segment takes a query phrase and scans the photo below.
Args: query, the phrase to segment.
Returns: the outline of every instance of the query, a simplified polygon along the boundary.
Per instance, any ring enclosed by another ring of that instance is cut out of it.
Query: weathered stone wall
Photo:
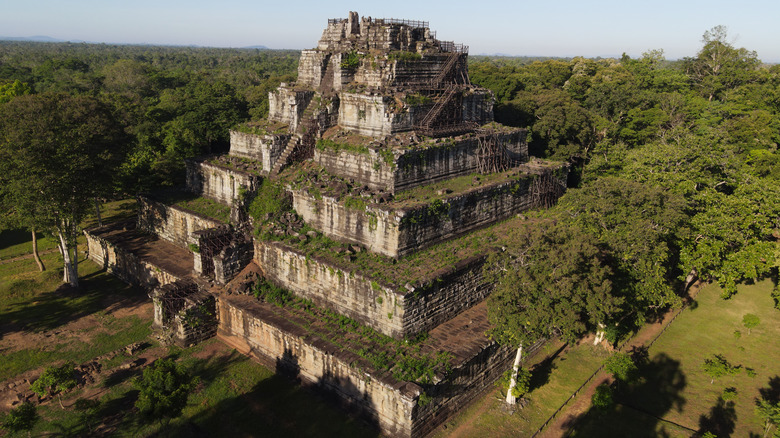
[[[362,154],[343,150],[337,151],[330,149],[315,148],[313,161],[330,173],[347,179],[351,179],[376,191],[381,190],[393,193],[395,186],[395,156],[390,160],[379,154],[376,149],[368,148],[368,153]]]
[[[419,437],[425,436],[447,420],[451,416],[468,405],[468,403],[492,385],[511,365],[515,350],[492,343],[466,363],[454,368],[452,373],[441,382],[434,386],[425,389],[426,394],[432,398],[431,402],[425,406],[416,405],[413,415],[412,436]]]
[[[371,251],[390,257],[399,257],[477,228],[491,224],[509,217],[519,212],[536,206],[535,199],[529,191],[534,174],[474,189],[466,193],[445,198],[441,213],[433,214],[431,206],[425,205],[394,211],[385,206],[368,206],[364,209],[347,208],[344,203],[327,196],[315,197],[302,190],[293,190],[293,208],[309,225],[331,238],[363,245]]]
[[[407,111],[394,112],[389,109],[389,101],[393,99],[388,96],[347,93],[340,93],[339,125],[344,128],[366,136],[377,137],[385,136],[397,131],[410,130],[412,126],[411,112]]]
[[[230,244],[224,248],[213,260],[214,266],[214,279],[219,284],[226,284],[231,280],[245,267],[252,261],[254,254],[254,245],[252,239],[244,239],[239,237],[233,239]]]
[[[191,244],[198,244],[198,239],[191,234],[196,231],[217,227],[224,224],[218,220],[206,217],[194,212],[178,206],[169,206],[142,196],[138,198],[138,227],[178,246],[186,248]]]
[[[150,263],[142,260],[136,255],[98,236],[85,231],[88,247],[89,259],[102,266],[109,272],[128,283],[150,289],[182,279],[176,275]]]
[[[494,101],[494,96],[490,90],[475,87],[468,90],[464,95],[462,103],[463,119],[466,121],[473,121],[480,125],[494,121],[494,115],[493,109]]]
[[[220,295],[218,306],[220,324],[218,333],[227,343],[243,353],[257,356],[277,365],[277,369],[287,369],[305,382],[313,384],[337,396],[375,422],[386,436],[410,437],[412,433],[412,414],[421,389],[416,384],[393,381],[390,377],[375,376],[349,364],[359,357],[347,358],[344,353],[337,353],[332,346],[316,338],[308,337],[296,331],[295,327],[270,312],[266,311],[249,296]]]
[[[336,348],[322,340],[307,335],[295,326],[266,310],[249,296],[220,295],[218,306],[220,318],[219,335],[224,341],[244,354],[251,354],[280,370],[284,370],[339,397],[377,425],[384,436],[399,437],[425,436],[479,394],[507,369],[513,356],[513,350],[490,343],[471,358],[460,364],[454,364],[453,371],[437,384],[427,386],[424,391],[432,400],[423,407],[417,402],[424,389],[413,383],[397,382],[385,373],[381,374],[351,366],[360,358]]]
[[[456,140],[446,139],[439,140],[431,146],[407,151],[403,154],[398,156],[396,163],[394,190],[398,191],[451,178],[457,176],[478,172],[478,164],[477,151],[479,147],[479,139],[475,136],[466,136]],[[527,131],[523,129],[517,129],[507,132],[498,133],[498,138],[505,146],[507,151],[516,162],[524,162],[528,160],[528,153],[527,144],[525,140]]]
[[[269,171],[280,155],[287,144],[292,134],[271,134],[259,135],[230,130],[230,155],[254,159],[261,162],[264,171]]]
[[[330,173],[354,180],[356,184],[365,185],[374,190],[383,190],[391,193],[476,172],[478,168],[476,152],[479,145],[477,137],[468,136],[454,140],[441,140],[422,148],[410,149],[393,149],[392,162],[388,162],[383,154],[379,154],[376,149],[368,148],[367,155],[343,150],[338,151],[316,148],[314,154],[314,161]],[[528,161],[527,143],[525,142],[526,130],[518,129],[510,132],[499,134],[499,139],[503,141],[511,155],[518,162]]]
[[[301,297],[311,300],[317,304],[354,319],[384,334],[397,338],[414,335],[430,329],[483,300],[490,293],[491,287],[485,280],[482,273],[483,257],[476,258],[460,262],[451,267],[431,274],[430,280],[423,284],[409,285],[398,290],[375,282],[357,273],[345,271],[324,261],[311,258],[279,243],[255,241],[255,260],[269,280]]]
[[[195,285],[188,281],[180,281],[160,286],[154,289],[151,294],[154,306],[154,326],[168,336],[173,343],[184,348],[199,343],[216,335],[218,323],[216,311],[216,297],[207,292],[202,291]]]
[[[280,87],[269,93],[269,120],[289,124],[292,132],[296,129],[301,121],[301,116],[314,95],[314,91],[302,90],[296,90],[287,86],[283,83]]]
[[[297,83],[301,85],[309,86],[317,89],[320,85],[326,70],[328,64],[330,60],[330,54],[316,50],[302,50],[299,60]]]
[[[301,297],[309,299],[315,303],[356,320],[390,336],[401,337],[405,334],[403,326],[405,308],[403,295],[370,280],[361,275],[345,271],[299,253],[278,243],[255,240],[254,259],[269,280]]]
[[[241,186],[249,191],[256,191],[262,180],[260,176],[250,173],[199,160],[187,159],[186,164],[187,177],[186,186],[188,191],[193,192],[227,205],[232,205],[239,196]]]

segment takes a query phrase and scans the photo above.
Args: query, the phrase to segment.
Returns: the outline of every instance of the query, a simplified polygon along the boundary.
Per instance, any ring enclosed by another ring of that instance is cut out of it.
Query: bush
[[[174,418],[180,415],[186,404],[191,389],[198,383],[198,378],[192,379],[182,366],[171,359],[159,359],[143,371],[142,378],[134,380],[134,385],[140,392],[135,405],[142,417],[149,420],[161,420],[165,418]]]
[[[625,382],[631,382],[635,377],[638,371],[636,365],[628,354],[620,352],[616,352],[608,358],[605,363],[605,370],[611,374],[612,374],[615,379]]]
[[[268,217],[275,217],[282,213],[292,210],[292,203],[291,198],[281,184],[273,182],[269,179],[265,179],[258,190],[257,194],[249,207],[249,214],[259,223],[264,223]]]
[[[518,369],[516,377],[516,385],[512,392],[512,396],[518,399],[524,396],[530,389],[531,371],[522,367]],[[502,390],[502,394],[506,394],[510,386],[512,370],[511,369],[506,371],[496,383],[496,385]]]
[[[57,393],[61,408],[64,409],[61,398],[62,393],[66,392],[76,386],[77,383],[74,372],[74,363],[68,362],[59,367],[48,367],[35,382],[31,385],[30,389],[40,397]]]
[[[603,412],[611,408],[614,404],[613,393],[612,389],[609,385],[605,384],[600,384],[596,389],[592,397],[592,406],[596,409]]]
[[[10,411],[5,417],[2,422],[2,429],[6,430],[11,434],[23,431],[30,431],[39,419],[36,406],[29,402],[24,402],[24,403]]]

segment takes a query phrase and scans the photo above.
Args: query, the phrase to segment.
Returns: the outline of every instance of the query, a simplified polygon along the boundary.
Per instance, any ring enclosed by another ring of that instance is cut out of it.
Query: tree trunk
[[[682,293],[685,293],[696,278],[697,276],[697,272],[696,268],[692,268],[685,280]]]
[[[94,197],[94,201],[95,205],[97,222],[98,222],[98,226],[101,227],[103,226],[102,222],[101,211],[101,204],[99,201],[98,197]]]
[[[63,257],[63,262],[64,266],[63,273],[63,283],[69,283],[73,288],[78,288],[78,276],[73,263],[71,254],[71,250],[61,229],[58,229],[58,234],[60,251]]]
[[[596,332],[594,341],[594,345],[597,345],[603,341],[606,335],[605,326],[604,324],[600,323],[598,323],[598,328]]]
[[[506,397],[506,403],[512,405],[516,404],[516,397],[512,395],[513,391],[516,386],[517,382],[516,378],[517,376],[522,358],[522,347],[523,349],[522,342],[518,348],[513,366],[510,382]]]
[[[32,234],[32,242],[33,256],[36,263],[38,267],[41,272],[45,271],[45,267],[39,255],[38,249],[37,238],[36,230],[34,228],[31,230]]]

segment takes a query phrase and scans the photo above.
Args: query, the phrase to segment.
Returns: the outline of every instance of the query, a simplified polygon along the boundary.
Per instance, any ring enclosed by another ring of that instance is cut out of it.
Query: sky
[[[762,62],[780,63],[780,0],[659,0],[639,2],[628,0],[592,0],[438,1],[386,0],[381,2],[336,0],[301,1],[229,0],[0,0],[0,37],[47,36],[63,40],[108,43],[245,47],[262,45],[275,49],[303,49],[315,47],[329,18],[345,18],[350,10],[376,18],[402,18],[427,21],[440,39],[470,45],[470,54],[503,54],[515,56],[592,57],[620,57],[624,52],[635,59],[650,49],[662,49],[669,60],[696,55],[704,32],[720,24],[728,28],[729,40],[734,46],[756,51]]]

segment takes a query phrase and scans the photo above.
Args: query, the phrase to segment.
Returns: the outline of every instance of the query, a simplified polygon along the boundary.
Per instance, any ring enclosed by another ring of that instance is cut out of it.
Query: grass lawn
[[[562,345],[559,341],[548,345],[524,366],[532,368],[531,391],[525,396],[529,403],[523,408],[512,412],[505,409],[504,395],[496,388],[478,399],[467,408],[452,418],[445,424],[447,428],[440,428],[434,437],[443,438],[449,436],[454,426],[460,430],[458,436],[469,437],[502,436],[531,436],[555,411],[601,364],[609,353],[601,347],[595,347],[590,343],[583,343],[571,347],[564,352],[560,350]]]
[[[648,361],[641,368],[644,379],[638,383],[621,389],[615,409],[605,413],[589,412],[580,419],[571,435],[580,437],[631,436],[690,436],[692,431],[711,432],[720,437],[745,437],[762,433],[761,423],[754,413],[755,402],[760,389],[769,387],[769,380],[780,375],[780,311],[774,309],[770,293],[774,285],[771,281],[766,280],[758,283],[740,286],[737,294],[727,301],[720,298],[721,289],[716,285],[709,285],[701,290],[694,305],[684,311],[648,351]],[[716,379],[713,384],[701,368],[704,360],[714,354],[721,354],[732,364],[742,367],[737,374]],[[749,312],[760,317],[760,324],[749,332],[742,324],[743,316]],[[737,393],[733,399],[722,400],[726,388],[735,388]],[[752,378],[748,369],[754,370],[755,374]]]

